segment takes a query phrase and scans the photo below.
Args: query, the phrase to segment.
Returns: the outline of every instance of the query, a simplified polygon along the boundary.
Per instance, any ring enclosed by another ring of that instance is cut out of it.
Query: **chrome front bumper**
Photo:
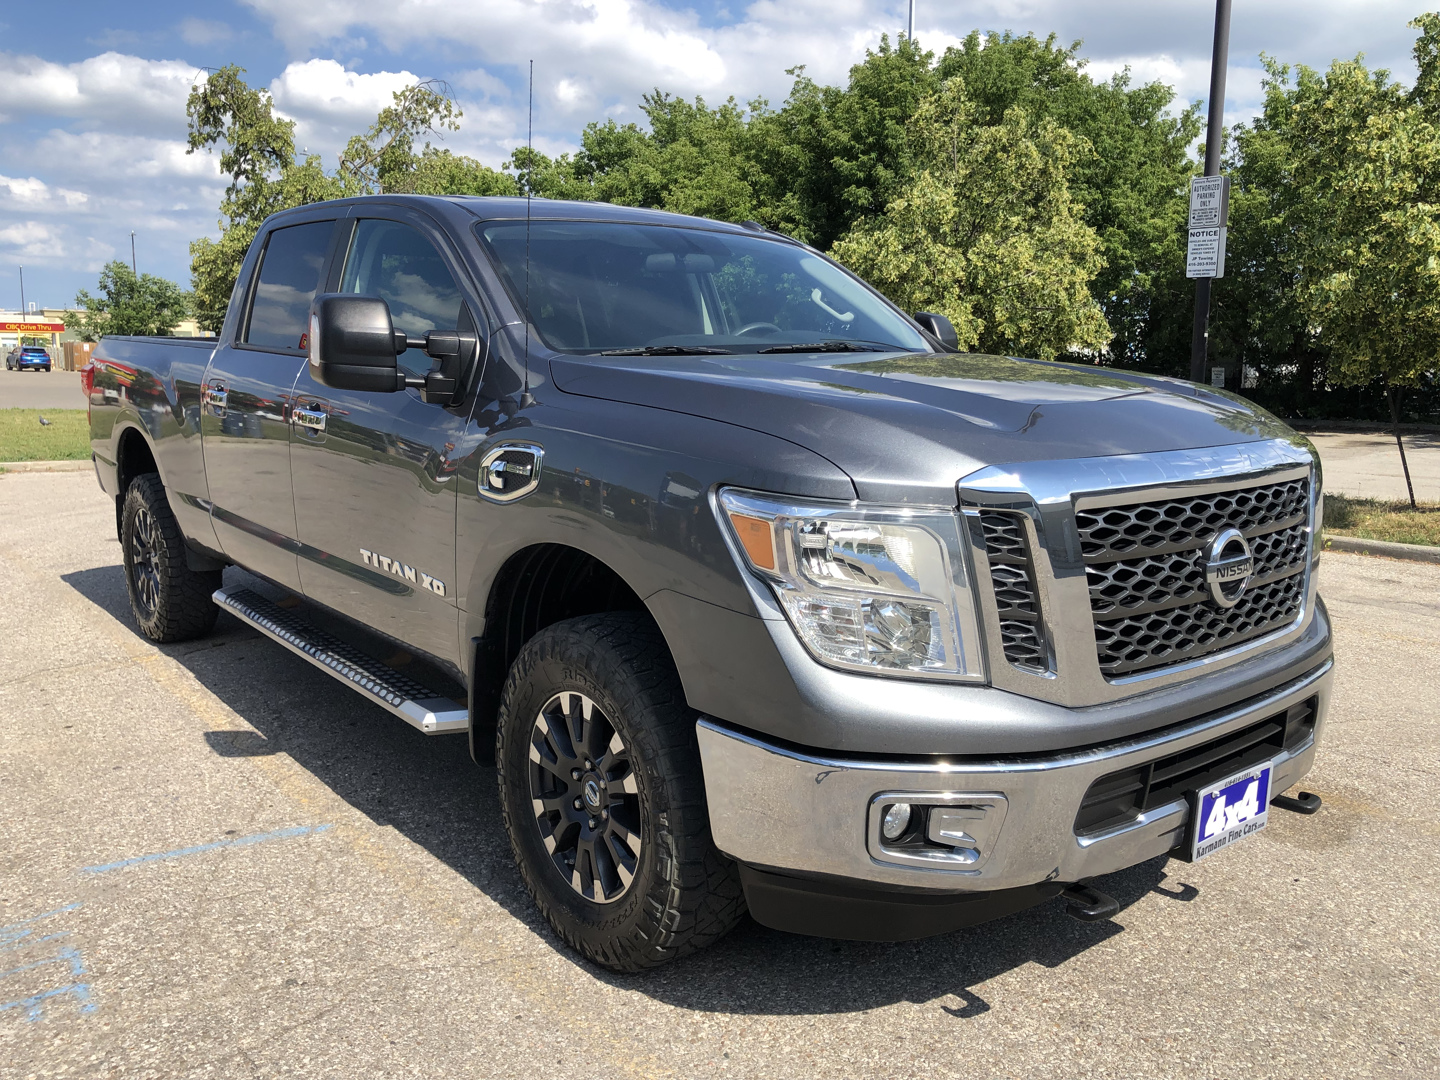
[[[1309,772],[1329,704],[1333,662],[1328,660],[1319,669],[1241,706],[1166,731],[1079,751],[1006,760],[960,760],[953,763],[838,759],[783,749],[703,718],[697,726],[713,835],[719,850],[744,863],[766,868],[923,889],[962,892],[1020,887],[1048,880],[1074,882],[1117,871],[1170,851],[1183,841],[1191,812],[1184,799],[1168,803],[1108,832],[1080,837],[1073,832],[1077,813],[1090,784],[1102,776],[1175,753],[1237,731],[1310,698],[1318,697],[1314,732],[1305,743],[1274,758],[1273,793],[1283,792]],[[916,802],[991,809],[989,835],[978,859],[935,865],[898,860],[879,843],[878,814],[902,792]]]

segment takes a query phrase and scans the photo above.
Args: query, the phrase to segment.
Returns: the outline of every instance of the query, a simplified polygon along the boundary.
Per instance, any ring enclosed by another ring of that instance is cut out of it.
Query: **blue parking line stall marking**
[[[72,903],[0,928],[0,982],[0,1000],[0,1015],[19,1009],[31,1024],[46,1017],[46,1002],[61,998],[72,998],[80,1013],[92,1013],[97,1008],[83,955],[78,948],[65,942],[71,935],[71,931],[55,928],[61,925],[57,920],[81,907],[81,903]]]
[[[236,838],[227,838],[199,845],[127,858],[108,863],[83,867],[80,872],[85,875],[94,875],[113,871],[140,864],[186,857],[224,848],[246,846],[264,842],[320,833],[334,827],[328,823],[316,826],[297,826]]]

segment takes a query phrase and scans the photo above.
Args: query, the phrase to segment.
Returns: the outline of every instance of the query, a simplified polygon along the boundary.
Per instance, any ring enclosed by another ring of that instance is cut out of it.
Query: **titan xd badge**
[[[360,552],[365,565],[373,567],[415,584],[442,597],[446,595],[446,586],[444,582],[398,560],[361,548]]]

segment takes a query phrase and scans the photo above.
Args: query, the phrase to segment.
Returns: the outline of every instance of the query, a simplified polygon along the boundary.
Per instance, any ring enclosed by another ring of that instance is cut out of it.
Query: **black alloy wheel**
[[[631,886],[642,852],[639,792],[629,753],[619,733],[595,702],[583,693],[566,691],[554,694],[538,712],[531,732],[529,781],[533,808],[543,844],[560,876],[583,898],[602,905],[619,900]]]
[[[155,642],[177,642],[202,636],[212,630],[219,612],[211,597],[222,582],[221,570],[191,570],[184,538],[169,503],[158,474],[148,473],[133,478],[119,507],[120,537],[126,583],[133,615],[142,633]]]
[[[153,516],[147,507],[141,506],[136,509],[131,523],[129,560],[137,615],[143,623],[152,620],[160,602],[160,579],[156,564],[156,530]]]
[[[561,939],[588,959],[616,971],[641,971],[718,941],[745,914],[737,867],[714,848],[695,729],[697,713],[689,708],[666,642],[648,613],[624,611],[578,617],[547,626],[529,639],[510,668],[501,697],[496,729],[496,762],[503,819],[525,887]]]

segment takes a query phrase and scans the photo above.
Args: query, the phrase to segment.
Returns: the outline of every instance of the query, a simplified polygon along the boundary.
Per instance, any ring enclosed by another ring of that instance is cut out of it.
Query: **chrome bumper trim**
[[[1280,793],[1301,779],[1311,767],[1328,706],[1334,661],[1328,660],[1316,670],[1244,705],[1175,729],[1074,752],[1017,759],[903,762],[830,758],[783,749],[703,717],[697,725],[712,830],[717,847],[731,857],[756,866],[928,889],[972,891],[1018,887],[1048,880],[1077,881],[1116,871],[1171,851],[1182,841],[1190,810],[1185,802],[1170,803],[1106,833],[1079,838],[1072,830],[1083,796],[1098,777],[1220,737],[1313,696],[1319,698],[1315,733],[1304,745],[1275,757],[1273,790]],[[973,868],[902,865],[874,857],[868,842],[872,802],[884,792],[930,793],[937,802],[962,802],[985,795],[1004,795],[1008,810],[991,853]]]

